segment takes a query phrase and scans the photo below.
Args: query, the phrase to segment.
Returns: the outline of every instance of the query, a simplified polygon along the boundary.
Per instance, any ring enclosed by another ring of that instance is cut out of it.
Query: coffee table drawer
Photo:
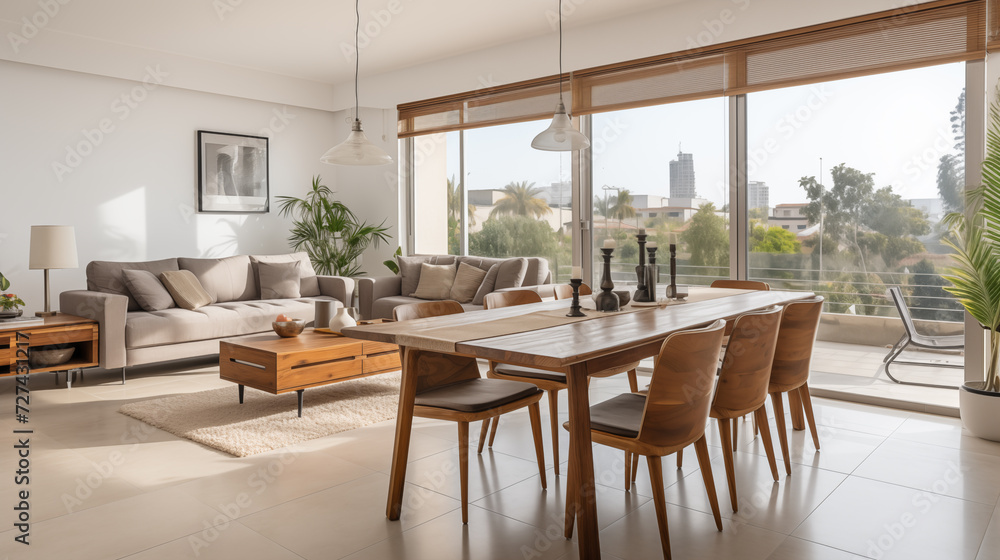
[[[285,370],[279,372],[277,387],[278,392],[295,388],[320,385],[341,379],[357,376],[363,374],[363,360],[359,357],[352,357],[313,365],[305,365]]]
[[[394,344],[381,342],[369,341],[363,341],[363,353],[370,356],[371,355],[380,354],[392,351],[398,351],[398,346]]]
[[[393,350],[388,352],[374,355],[369,355],[365,357],[363,367],[364,373],[372,373],[382,371],[387,371],[401,368],[401,361],[398,351]]]

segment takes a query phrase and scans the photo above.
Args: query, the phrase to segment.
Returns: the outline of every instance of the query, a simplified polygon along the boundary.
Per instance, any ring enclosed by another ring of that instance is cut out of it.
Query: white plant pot
[[[973,435],[983,439],[1000,442],[1000,393],[983,391],[984,382],[966,382],[960,390],[960,413],[963,424]]]
[[[356,320],[349,315],[347,308],[338,308],[329,323],[329,328],[332,332],[340,334],[343,328],[357,325]]]

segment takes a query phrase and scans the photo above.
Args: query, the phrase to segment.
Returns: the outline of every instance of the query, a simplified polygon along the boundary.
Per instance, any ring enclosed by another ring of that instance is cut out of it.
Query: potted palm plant
[[[370,225],[359,219],[347,206],[333,198],[333,193],[317,176],[312,179],[312,186],[305,198],[278,196],[280,215],[294,217],[293,225],[289,239],[294,250],[303,250],[308,254],[316,272],[321,275],[353,276],[362,275],[360,257],[369,246],[377,248],[380,243],[389,241],[388,228],[382,224]]]
[[[970,214],[952,213],[947,218],[951,236],[943,242],[953,249],[954,266],[948,268],[943,276],[952,283],[944,289],[952,294],[989,334],[988,356],[982,381],[965,382],[960,391],[960,413],[964,426],[977,437],[1000,442],[1000,95],[990,106],[986,156],[982,165],[983,185],[969,194]]]

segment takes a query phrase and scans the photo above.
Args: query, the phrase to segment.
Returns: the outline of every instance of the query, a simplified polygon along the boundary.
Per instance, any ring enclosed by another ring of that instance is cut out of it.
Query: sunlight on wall
[[[147,198],[145,186],[141,186],[129,192],[98,205],[96,211],[97,221],[92,225],[95,243],[91,247],[99,247],[92,256],[81,255],[81,261],[90,260],[119,260],[123,261],[146,260],[148,251],[147,238]]]

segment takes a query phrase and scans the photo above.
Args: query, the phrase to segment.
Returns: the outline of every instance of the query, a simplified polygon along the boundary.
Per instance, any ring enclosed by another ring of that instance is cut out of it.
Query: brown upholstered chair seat
[[[535,386],[529,383],[505,380],[487,379],[471,379],[436,388],[417,394],[415,400],[416,405],[473,413],[489,410],[543,392]]]
[[[499,374],[516,376],[533,379],[540,379],[553,381],[562,383],[566,383],[566,375],[563,373],[527,367],[518,366],[496,363],[493,368],[493,371]]]
[[[647,396],[639,394],[629,393],[620,395],[592,406],[591,411],[591,425],[592,429],[624,437],[634,438],[638,437]]]

